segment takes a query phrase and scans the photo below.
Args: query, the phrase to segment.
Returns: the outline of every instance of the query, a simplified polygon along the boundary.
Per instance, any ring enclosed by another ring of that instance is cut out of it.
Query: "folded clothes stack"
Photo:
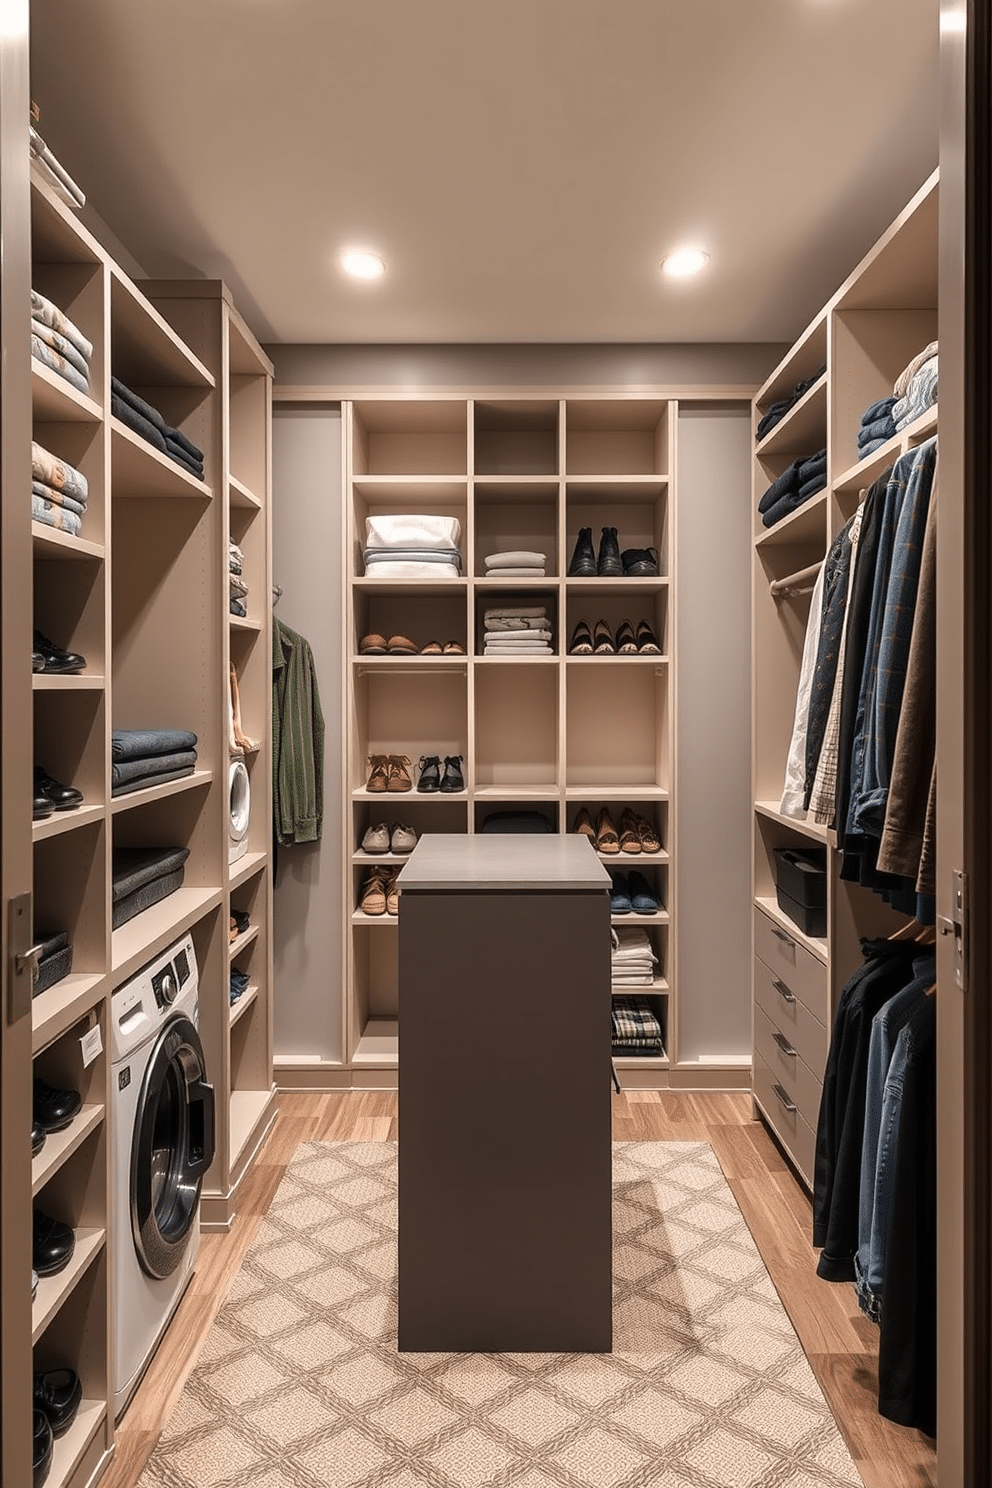
[[[189,849],[185,847],[161,847],[157,848],[115,848],[112,855],[112,928],[116,929],[135,916],[172,893],[182,885]]]
[[[898,432],[923,414],[938,401],[938,341],[933,341],[912,359],[900,375],[894,387],[896,402],[891,412]]]
[[[792,392],[785,398],[777,401],[768,408],[757,426],[756,435],[758,441],[762,440],[784,417],[805,394],[826,372],[825,362],[813,374],[797,383]]]
[[[412,579],[438,580],[459,577],[463,558],[459,549],[460,525],[458,518],[423,514],[385,514],[366,519],[366,545],[363,552],[366,577],[379,577],[391,580]]]
[[[247,605],[248,587],[243,578],[244,559],[242,551],[236,543],[229,541],[229,612],[242,618],[247,616]]]
[[[813,454],[796,459],[766,490],[759,502],[758,509],[765,527],[770,527],[797,509],[824,488],[826,484],[826,448]]]
[[[36,162],[41,173],[52,188],[62,200],[75,209],[81,209],[85,204],[85,194],[61,164],[32,124],[29,128],[29,144],[31,157]]]
[[[204,473],[204,456],[202,451],[179,430],[167,424],[160,412],[113,376],[111,382],[111,413],[143,439],[178,464],[189,474],[202,481]]]
[[[859,459],[864,459],[889,439],[893,437],[897,431],[893,415],[893,408],[897,401],[896,396],[889,396],[876,401],[867,408],[862,417],[857,439]]]
[[[89,394],[89,365],[93,352],[92,344],[62,310],[32,287],[31,356],[61,377],[80,392]]]
[[[47,937],[40,937],[41,950],[37,961],[37,975],[32,988],[32,997],[38,996],[70,973],[73,959],[73,947],[66,932],[59,932]]]
[[[513,578],[544,577],[546,572],[546,554],[527,550],[510,550],[485,556],[486,576],[499,579]]]
[[[649,986],[653,984],[655,967],[658,963],[646,930],[622,927],[618,929],[611,928],[611,981],[614,986]]]
[[[484,642],[483,655],[488,656],[529,655],[551,654],[552,633],[545,606],[504,606],[487,609],[484,614]]]
[[[32,519],[66,532],[74,536],[79,535],[88,500],[88,483],[82,472],[34,442],[32,448]]]
[[[153,785],[161,784],[190,775],[195,769],[197,734],[185,730],[125,730],[112,732],[112,795],[116,797]]]
[[[230,991],[229,998],[231,1007],[240,999],[250,984],[249,974],[231,966],[230,971]]]
[[[612,1008],[612,1051],[613,1056],[644,1057],[662,1057],[664,1053],[661,1023],[646,996],[614,996]]]

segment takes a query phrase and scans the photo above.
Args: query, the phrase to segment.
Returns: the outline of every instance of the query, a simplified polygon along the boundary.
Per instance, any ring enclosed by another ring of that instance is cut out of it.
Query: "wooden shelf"
[[[63,377],[33,357],[31,366],[32,380],[32,409],[35,420],[42,422],[85,423],[96,424],[102,422],[103,414],[101,407],[92,397],[79,391]]]
[[[239,886],[264,868],[269,860],[269,854],[265,851],[249,852],[229,867],[229,888],[233,889]]]
[[[63,1270],[54,1276],[40,1278],[32,1309],[32,1345],[36,1343],[64,1302],[74,1289],[80,1278],[104,1246],[106,1231],[102,1228],[76,1228],[75,1233],[75,1246],[71,1260]]]
[[[670,1067],[670,1061],[666,1052],[658,1056],[613,1054],[613,1059],[618,1071],[622,1070],[668,1068]]]
[[[232,508],[249,509],[255,511],[261,511],[263,507],[263,501],[246,485],[231,474],[228,479],[229,503]]]
[[[668,996],[670,991],[669,983],[664,976],[655,976],[649,985],[633,986],[616,983],[611,983],[611,995],[640,994],[651,996]]]
[[[68,1482],[108,1415],[108,1403],[102,1400],[83,1397],[71,1426],[61,1437],[55,1439],[50,1473],[45,1488],[59,1488]]]
[[[249,616],[241,617],[229,612],[228,620],[231,630],[256,633],[260,633],[263,627],[262,622]]]
[[[85,802],[78,807],[63,811],[56,811],[49,817],[32,822],[32,837],[35,842],[53,837],[74,830],[101,819],[106,815],[103,803],[86,805]]]
[[[116,418],[111,417],[111,462],[114,500],[132,498],[176,498],[189,497],[210,500],[213,494],[210,486],[190,473],[179,463],[155,448]]]
[[[103,560],[105,556],[104,545],[81,537],[75,537],[39,522],[33,520],[31,524],[32,546],[36,557],[76,560]]]
[[[182,887],[112,932],[112,970],[117,984],[125,980],[203,916],[222,902],[222,891],[218,888],[190,888]]]
[[[464,577],[441,579],[415,579],[393,580],[386,578],[373,577],[369,578],[356,576],[352,580],[352,587],[356,592],[373,594],[377,592],[400,595],[466,594],[469,580]]]
[[[34,691],[57,691],[61,692],[90,691],[103,692],[106,686],[105,676],[86,673],[63,674],[32,673],[32,686]]]
[[[828,959],[828,948],[826,939],[808,936],[787,916],[781,911],[775,898],[764,896],[756,896],[754,903],[792,938],[807,949],[820,961],[826,963]]]
[[[229,1135],[230,1161],[232,1168],[238,1166],[253,1137],[257,1136],[272,1103],[273,1091],[271,1087],[262,1091],[234,1090],[230,1094],[229,1115]]]
[[[756,447],[756,456],[761,459],[768,455],[790,454],[795,457],[814,453],[825,446],[827,435],[827,377],[825,373],[781,419]]]
[[[384,1068],[395,1068],[398,1064],[398,1048],[399,1040],[398,1019],[373,1018],[368,1020],[351,1059],[351,1065]]]
[[[208,769],[194,769],[192,774],[158,785],[152,785],[111,799],[111,809],[113,815],[162,799],[205,786],[213,780],[213,771]]]
[[[640,782],[615,781],[611,782],[598,781],[587,783],[570,784],[565,787],[566,800],[587,803],[591,800],[601,802],[613,800],[622,800],[631,802],[664,801],[669,800],[669,792],[666,787]]]
[[[477,785],[473,791],[473,799],[481,801],[556,801],[559,796],[559,787],[555,784],[526,784],[509,783],[499,784]]]
[[[215,377],[181,339],[143,292],[112,262],[111,269],[111,337],[114,374],[129,386],[134,383],[197,386],[207,390],[215,387]]]
[[[564,582],[567,594],[627,595],[632,593],[649,594],[664,592],[669,586],[670,580],[666,575],[641,577],[566,577]]]
[[[826,506],[829,493],[825,488],[787,516],[768,529],[764,529],[755,540],[755,548],[762,550],[779,545],[804,545],[817,546],[822,555],[826,545]]]
[[[36,996],[32,1002],[32,1054],[37,1054],[97,1006],[106,997],[106,976],[102,973],[71,972],[46,991]]]
[[[936,433],[938,424],[938,409],[935,405],[887,441],[864,460],[857,462],[842,473],[834,483],[834,489],[837,494],[853,493],[871,485],[901,455]]]
[[[633,912],[623,914],[611,913],[611,925],[616,928],[626,926],[668,925],[671,917],[666,909],[659,909],[659,911],[648,914]]]
[[[261,927],[257,924],[250,924],[247,930],[237,935],[234,940],[229,942],[228,947],[229,960],[233,961],[243,950],[257,939]]]
[[[398,923],[397,915],[385,912],[380,915],[370,915],[356,909],[351,914],[351,924],[373,928],[384,926],[396,927]]]
[[[32,1160],[32,1198],[36,1195],[62,1165],[104,1119],[105,1107],[102,1103],[84,1105],[68,1127],[61,1132],[49,1133],[41,1150]]]
[[[828,829],[810,820],[800,820],[784,815],[775,802],[755,801],[754,808],[757,813],[786,827],[790,830],[810,837],[820,842],[826,842],[828,838]]]
[[[245,991],[237,1001],[230,1005],[230,1026],[234,1026],[246,1012],[257,1000],[260,990],[258,984],[249,984]]]

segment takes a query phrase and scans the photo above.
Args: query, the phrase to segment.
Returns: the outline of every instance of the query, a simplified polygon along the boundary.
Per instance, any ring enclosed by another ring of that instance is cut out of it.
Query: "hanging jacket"
[[[280,845],[318,841],[321,834],[323,811],[323,752],[324,726],[312,653],[308,641],[274,618],[273,625],[273,803],[275,838]]]

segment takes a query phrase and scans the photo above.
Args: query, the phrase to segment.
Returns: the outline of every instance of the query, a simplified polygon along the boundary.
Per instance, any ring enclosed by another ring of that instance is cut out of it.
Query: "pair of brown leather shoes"
[[[359,653],[363,655],[392,654],[401,654],[416,655],[418,650],[414,642],[400,634],[394,635],[388,639],[376,633],[371,633],[361,639],[359,645]]]
[[[412,790],[412,779],[409,773],[410,760],[408,756],[377,754],[368,756],[368,777],[366,787],[369,792],[404,792]]]
[[[654,827],[643,817],[626,806],[621,813],[619,832],[608,807],[603,807],[599,810],[594,827],[588,808],[582,806],[576,816],[573,831],[589,837],[597,852],[609,856],[622,852],[630,854],[660,852],[661,844]]]

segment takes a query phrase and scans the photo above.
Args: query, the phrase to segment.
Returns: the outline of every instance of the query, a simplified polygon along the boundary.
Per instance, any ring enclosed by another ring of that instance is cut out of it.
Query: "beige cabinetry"
[[[35,942],[64,934],[72,948],[71,969],[30,1000],[28,1060],[14,1070],[4,1063],[4,1151],[13,1126],[27,1143],[33,1078],[80,1092],[82,1107],[65,1130],[50,1133],[28,1169],[4,1163],[3,1210],[25,1235],[31,1228],[32,1208],[72,1226],[76,1240],[69,1265],[39,1281],[27,1327],[13,1328],[17,1294],[30,1295],[29,1276],[3,1270],[4,1375],[68,1366],[81,1375],[84,1401],[69,1431],[55,1442],[49,1485],[87,1484],[113,1444],[112,1312],[115,1305],[110,1237],[114,1095],[109,1074],[112,992],[185,932],[191,934],[199,969],[200,1029],[217,1098],[217,1150],[203,1190],[206,1218],[228,1223],[238,1182],[272,1115],[270,814],[271,622],[268,494],[271,368],[221,285],[136,285],[43,182],[30,186],[30,283],[65,314],[91,346],[86,392],[33,358],[27,380],[35,444],[83,474],[88,489],[78,533],[32,518],[30,453],[24,428],[18,480],[4,479],[5,520],[23,533],[30,562],[7,589],[4,623],[5,668],[27,675],[30,626],[86,663],[70,673],[47,670],[32,674],[30,712],[22,720],[29,758],[56,780],[81,792],[81,804],[36,819],[29,830]],[[196,732],[193,773],[113,794],[113,731],[167,728]],[[187,849],[182,887],[114,928],[112,874],[115,850],[168,845]],[[245,761],[256,798],[246,852],[229,862],[229,662],[239,669],[242,726],[258,744]],[[135,433],[112,409],[111,376],[143,398],[204,453],[202,478]],[[250,608],[240,622],[228,614],[228,539],[242,547]],[[3,1480],[24,1481],[24,1445],[4,1417]],[[27,770],[20,770],[16,794],[5,775],[4,814],[28,813]],[[249,973],[249,988],[233,1007],[228,993],[231,964]],[[231,908],[248,911],[249,929],[229,942]],[[24,1391],[24,1437],[31,1422]]]
[[[665,1033],[665,1056],[623,1060],[635,1082],[666,1084],[678,1051],[671,935],[673,822],[672,552],[676,404],[662,397],[426,397],[345,401],[345,633],[349,662],[345,801],[348,920],[344,974],[346,1055],[356,1085],[394,1083],[397,1060],[397,917],[368,914],[359,908],[363,883],[374,864],[400,868],[401,854],[365,854],[361,845],[368,826],[400,820],[423,832],[479,834],[493,812],[540,810],[555,831],[573,831],[579,811],[608,807],[617,825],[626,805],[651,822],[662,844],[658,853],[600,855],[609,868],[642,872],[659,903],[654,913],[614,916],[614,925],[637,925],[647,932],[657,963],[648,995]],[[397,513],[444,515],[458,519],[462,565],[458,577],[409,579],[365,577],[366,519]],[[655,548],[660,558],[657,577],[567,577],[570,560],[581,528],[590,527],[597,553],[603,527],[617,527],[620,548]],[[553,638],[547,655],[485,655],[487,609],[543,606]],[[612,637],[622,620],[647,621],[658,640],[657,654],[573,656],[568,647],[577,622],[606,622]],[[419,758],[462,755],[464,790],[426,794],[416,790]],[[410,758],[413,790],[381,793],[368,789],[368,759],[376,753]],[[503,577],[486,566],[487,555],[518,550],[545,554],[544,575]],[[417,654],[362,655],[363,637],[405,635]],[[441,654],[421,654],[431,641],[441,644]]]
[[[802,383],[810,384],[781,420],[755,444],[753,489],[755,506],[753,619],[754,1085],[756,1103],[809,1186],[813,1178],[813,1146],[830,1028],[840,991],[861,961],[860,937],[893,931],[902,921],[872,892],[840,878],[834,830],[793,805],[783,812],[783,794],[810,603],[816,573],[837,533],[857,510],[862,495],[899,455],[936,434],[936,406],[860,460],[857,437],[863,413],[876,401],[891,395],[897,378],[913,357],[937,336],[938,186],[933,176],[802,335],[757,394],[754,402],[755,430],[765,413]],[[807,936],[777,905],[774,852],[785,848],[825,850],[827,865],[827,926],[823,936]],[[755,509],[764,490],[796,460],[826,448],[827,470],[825,489],[767,529]]]

